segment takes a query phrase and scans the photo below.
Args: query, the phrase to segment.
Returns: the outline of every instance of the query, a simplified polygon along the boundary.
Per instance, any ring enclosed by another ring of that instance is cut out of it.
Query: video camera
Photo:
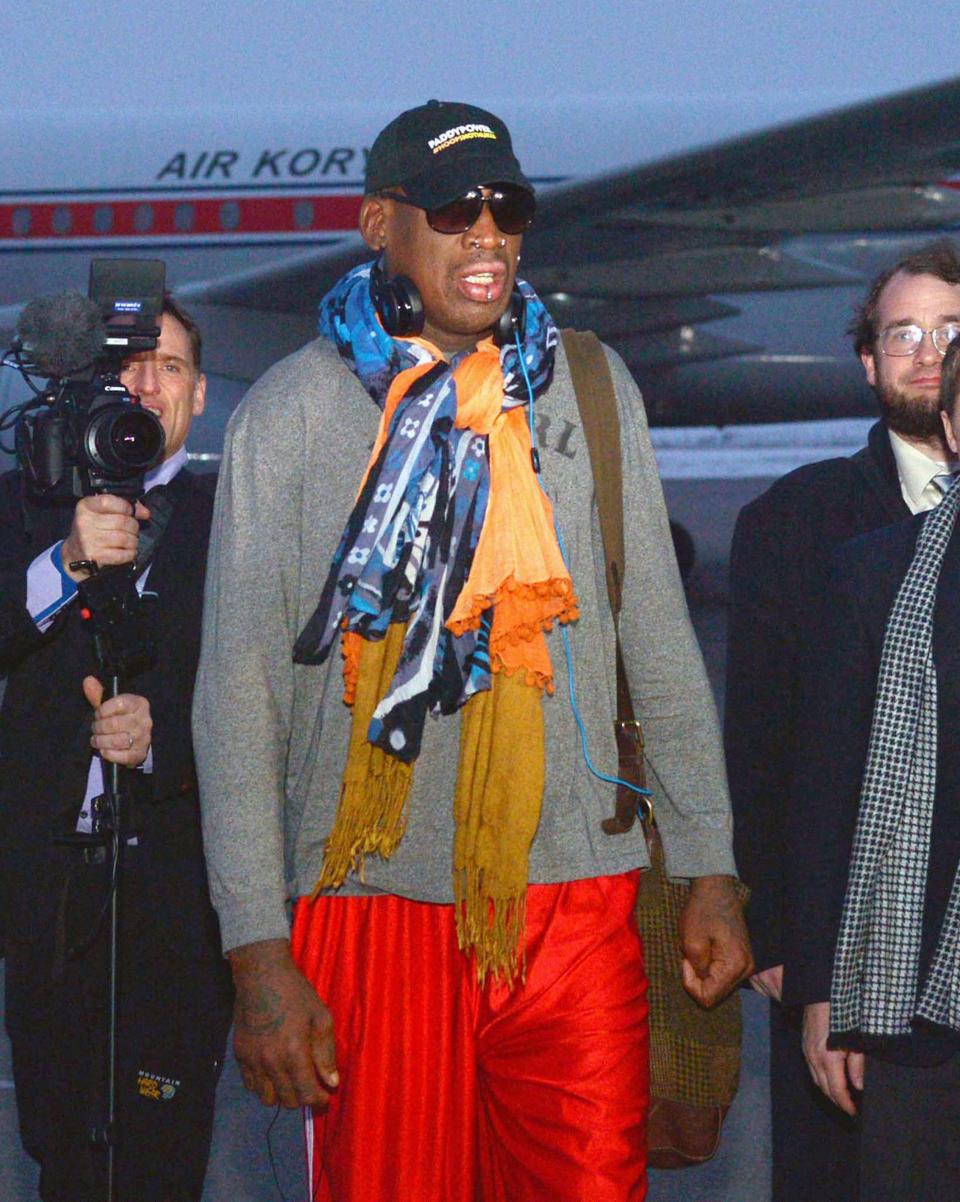
[[[13,427],[16,456],[30,494],[42,497],[77,497],[104,492],[133,498],[143,493],[145,473],[162,460],[164,445],[163,425],[120,382],[123,361],[136,353],[154,349],[160,335],[166,270],[161,260],[94,259],[91,263],[88,298],[74,291],[34,300],[23,309],[18,326],[18,337],[3,361],[18,368],[35,395],[0,418],[0,434]],[[39,390],[30,377],[47,378],[47,388]]]

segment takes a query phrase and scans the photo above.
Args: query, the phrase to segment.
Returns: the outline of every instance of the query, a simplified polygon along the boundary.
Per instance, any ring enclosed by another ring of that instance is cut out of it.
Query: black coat
[[[0,719],[0,894],[7,939],[28,939],[49,926],[63,880],[76,853],[53,844],[53,835],[69,829],[84,792],[91,754],[89,743],[91,712],[80,687],[84,675],[97,673],[91,640],[75,601],[69,604],[46,633],[38,633],[25,607],[26,567],[42,550],[68,533],[73,506],[31,511],[26,530],[17,472],[0,477],[0,673],[8,676]],[[150,843],[160,849],[154,862],[157,887],[200,909],[200,919],[179,935],[208,946],[216,925],[206,895],[190,724],[194,680],[199,652],[206,550],[212,513],[214,478],[180,471],[168,488],[175,507],[150,569],[149,590],[158,593],[158,653],[154,664],[124,685],[150,699],[153,722],[153,773],[135,775],[136,820],[150,829]]]
[[[785,476],[739,513],[731,550],[730,607],[725,714],[725,742],[735,824],[735,850],[739,873],[753,891],[747,917],[758,969],[783,963],[784,882],[787,862],[816,848],[817,836],[808,831],[803,848],[788,843],[785,819],[797,763],[797,727],[803,670],[820,635],[814,613],[827,585],[831,553],[836,546],[854,536],[908,517],[886,428],[879,422],[870,431],[868,446],[855,455],[804,466]]]
[[[787,866],[785,941],[790,1000],[798,1002],[827,1001],[870,734],[883,640],[889,612],[912,559],[924,515],[854,540],[836,551],[833,585],[824,612],[824,636],[805,681],[803,712],[797,731],[798,760],[794,796],[787,824],[788,836],[795,847],[809,843],[810,853]],[[920,955],[921,979],[929,967],[960,856],[960,526],[946,549],[934,614],[933,652],[937,681],[937,775]],[[881,1050],[891,1058],[908,1062],[935,1061],[955,1049],[956,1037],[926,1028],[913,1036],[884,1041]]]

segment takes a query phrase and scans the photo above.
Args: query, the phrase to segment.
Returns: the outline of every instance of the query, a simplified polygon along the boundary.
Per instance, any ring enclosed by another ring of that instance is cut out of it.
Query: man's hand
[[[234,1048],[245,1086],[267,1105],[280,1104],[288,1108],[322,1105],[329,1100],[329,1091],[338,1086],[332,1015],[293,962],[287,941],[275,939],[245,945],[229,952],[236,991]]]
[[[90,743],[103,759],[131,768],[139,767],[145,760],[151,744],[152,732],[152,719],[149,702],[145,697],[134,694],[122,694],[103,702],[103,684],[91,674],[83,679],[83,693],[94,710]]]
[[[782,1000],[783,974],[783,965],[778,965],[754,974],[750,976],[750,985],[757,992],[777,1001]]]
[[[61,548],[62,569],[76,582],[80,582],[89,574],[83,571],[71,572],[70,563],[80,561],[94,561],[101,567],[122,565],[132,562],[136,555],[139,533],[138,521],[149,519],[149,510],[138,500],[134,506],[130,500],[108,494],[83,497],[76,506],[71,529]]]
[[[830,1002],[807,1004],[804,1009],[802,1042],[804,1055],[813,1079],[822,1092],[842,1110],[850,1115],[855,1115],[857,1107],[850,1091],[850,1086],[862,1091],[864,1082],[865,1058],[863,1053],[841,1050],[832,1050],[827,1048],[830,1020]]]
[[[753,970],[753,961],[741,905],[736,893],[732,877],[717,875],[693,879],[688,900],[680,917],[680,937],[684,957],[682,967],[684,988],[699,1004],[708,1008],[716,1004]]]

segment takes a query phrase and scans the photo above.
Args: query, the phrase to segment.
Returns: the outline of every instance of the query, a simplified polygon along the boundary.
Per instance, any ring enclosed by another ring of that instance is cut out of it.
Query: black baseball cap
[[[494,183],[513,183],[533,193],[533,187],[524,175],[513,151],[510,135],[504,123],[492,113],[465,103],[430,100],[426,104],[401,113],[379,133],[369,153],[366,167],[365,192],[369,194],[399,186],[415,204],[423,208],[436,208],[455,199],[476,186]]]

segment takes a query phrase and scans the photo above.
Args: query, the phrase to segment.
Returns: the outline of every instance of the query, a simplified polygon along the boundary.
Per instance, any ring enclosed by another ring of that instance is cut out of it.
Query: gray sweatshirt
[[[328,342],[318,339],[273,367],[255,384],[230,420],[216,504],[207,577],[203,645],[194,709],[194,734],[211,894],[220,918],[224,949],[288,934],[287,900],[313,891],[336,810],[351,716],[343,702],[342,660],[336,652],[320,667],[293,664],[292,645],[314,610],[374,442],[380,411]],[[686,608],[640,394],[621,360],[608,351],[618,399],[623,463],[626,557],[621,634],[632,696],[644,731],[655,807],[671,876],[686,877],[735,872],[731,847],[731,818],[715,708]],[[545,488],[551,498],[582,614],[568,629],[574,669],[574,687],[592,763],[608,775],[617,771],[614,631],[604,579],[604,558],[589,458],[562,344],[551,387],[535,404]],[[530,882],[557,882],[623,872],[649,863],[639,822],[630,833],[607,837],[600,822],[615,811],[615,788],[588,771],[571,702],[562,637],[557,629],[547,636],[556,679],[555,695],[545,697],[546,778],[541,819],[530,856]],[[459,717],[428,720],[411,790],[407,832],[391,860],[368,859],[363,881],[350,877],[341,893],[387,892],[426,901],[452,902],[452,805],[458,757]]]

